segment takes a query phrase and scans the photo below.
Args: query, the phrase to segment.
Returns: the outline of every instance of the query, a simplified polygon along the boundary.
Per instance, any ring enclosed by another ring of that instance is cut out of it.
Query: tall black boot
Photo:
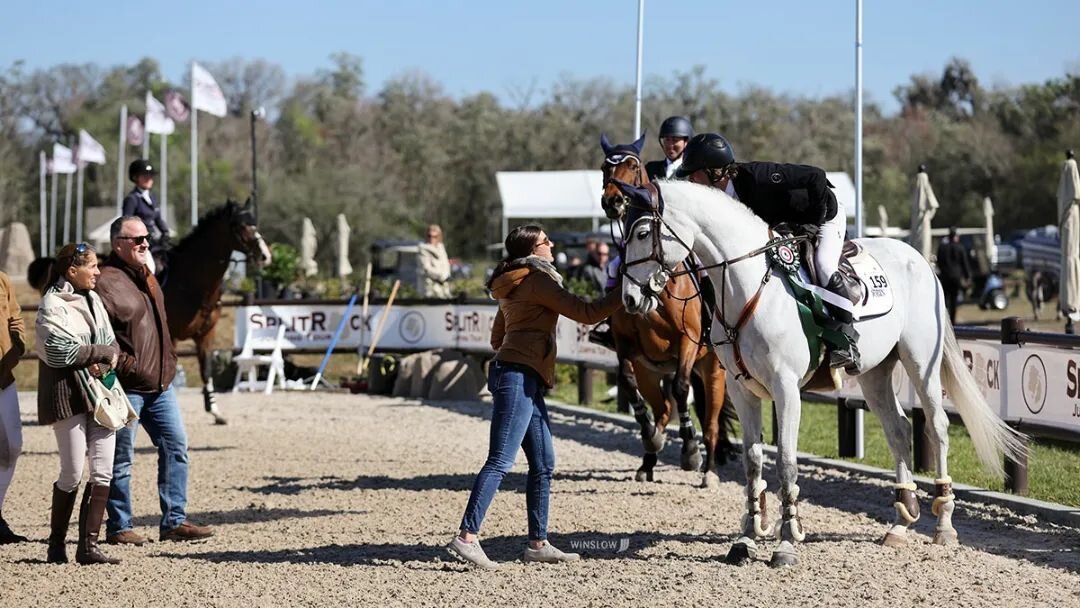
[[[0,514],[0,545],[26,542],[29,540],[27,537],[14,533]]]
[[[80,564],[119,564],[121,560],[107,557],[99,549],[98,540],[104,517],[110,486],[106,485],[98,485],[88,481],[80,508],[79,525],[79,540],[76,555],[76,561]]]
[[[50,520],[51,530],[48,541],[47,562],[62,564],[68,562],[65,545],[67,531],[72,513],[77,497],[77,488],[71,492],[65,492],[59,489],[54,482],[52,496],[52,503]]]

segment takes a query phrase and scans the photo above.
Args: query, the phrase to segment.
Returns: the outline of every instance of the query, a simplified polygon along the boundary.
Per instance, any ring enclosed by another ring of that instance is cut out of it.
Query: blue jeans
[[[111,535],[133,528],[130,486],[136,432],[140,422],[158,451],[158,490],[161,512],[160,531],[167,531],[177,527],[186,520],[187,485],[189,463],[187,439],[174,388],[170,385],[165,391],[157,393],[127,392],[127,396],[139,418],[116,432],[116,450],[113,468],[113,477],[107,507],[108,518],[106,526],[107,534]]]
[[[524,448],[529,467],[526,492],[529,540],[543,540],[547,537],[550,485],[555,459],[547,411],[543,396],[544,385],[538,374],[527,367],[493,361],[490,367],[488,385],[494,397],[489,450],[486,461],[476,478],[460,528],[472,533],[478,533],[485,515],[503,479],[513,465],[519,446]]]

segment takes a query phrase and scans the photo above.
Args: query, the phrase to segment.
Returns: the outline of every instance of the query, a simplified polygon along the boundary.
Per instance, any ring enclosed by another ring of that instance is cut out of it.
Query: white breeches
[[[841,207],[833,219],[826,221],[820,228],[815,254],[818,284],[823,287],[827,285],[832,275],[838,270],[840,258],[846,234],[846,217]]]

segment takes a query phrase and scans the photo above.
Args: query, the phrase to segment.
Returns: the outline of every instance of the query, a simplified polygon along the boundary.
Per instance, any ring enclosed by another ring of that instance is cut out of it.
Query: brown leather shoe
[[[113,545],[128,544],[136,546],[141,546],[148,542],[148,538],[131,529],[129,529],[107,536],[106,542]]]
[[[186,520],[174,529],[160,532],[160,541],[187,541],[204,539],[213,536],[214,532],[210,527],[197,525]]]

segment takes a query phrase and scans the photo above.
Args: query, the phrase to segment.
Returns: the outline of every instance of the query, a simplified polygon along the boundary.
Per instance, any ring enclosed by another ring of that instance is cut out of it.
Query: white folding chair
[[[232,392],[236,392],[242,388],[254,393],[260,384],[257,378],[260,366],[269,366],[268,374],[264,389],[265,394],[272,394],[275,378],[282,389],[286,388],[283,352],[285,325],[278,325],[277,327],[250,329],[245,337],[245,341],[241,351],[233,360],[237,365],[237,373]]]

